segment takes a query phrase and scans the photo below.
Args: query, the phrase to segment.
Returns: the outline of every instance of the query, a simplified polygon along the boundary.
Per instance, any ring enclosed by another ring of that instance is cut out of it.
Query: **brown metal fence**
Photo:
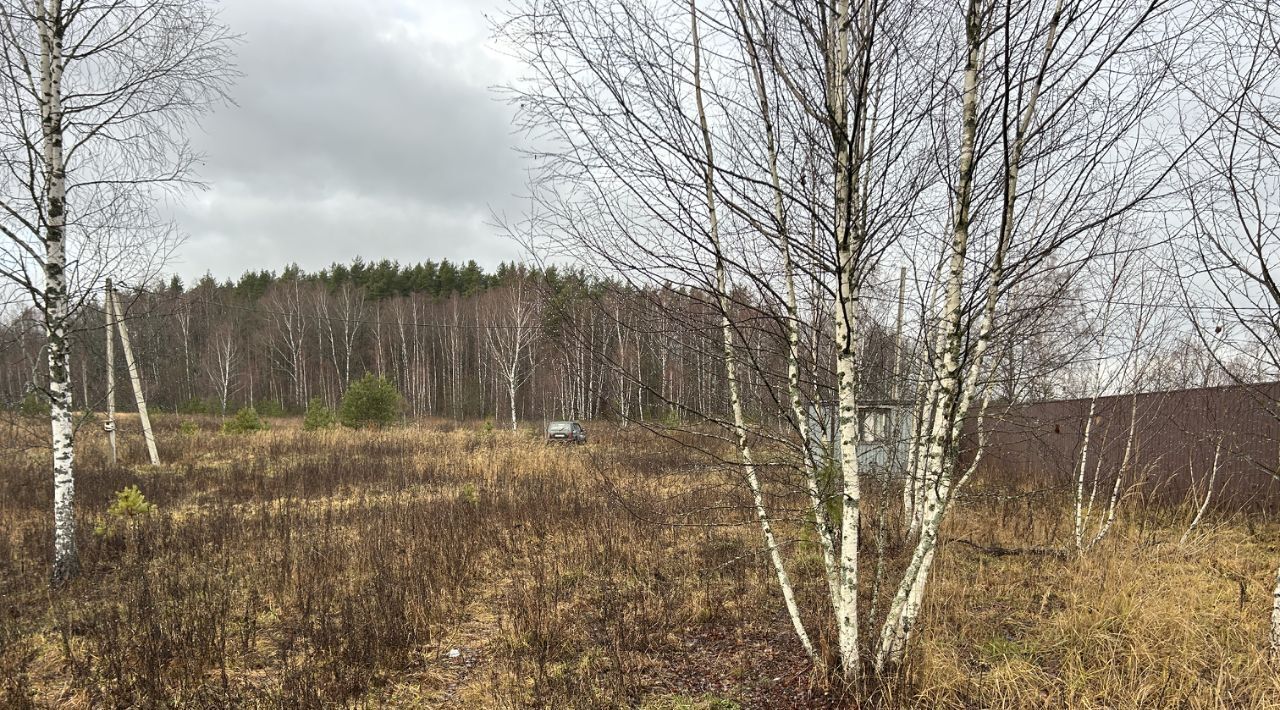
[[[1280,382],[1256,385],[1207,388],[1106,397],[1094,401],[1094,418],[1086,464],[1090,478],[1100,473],[1105,486],[1120,469],[1133,420],[1133,445],[1124,483],[1151,501],[1176,504],[1186,501],[1190,493],[1202,498],[1207,485],[1216,447],[1222,447],[1212,506],[1220,510],[1280,510],[1280,483],[1275,474],[1280,471]],[[977,475],[984,483],[1025,488],[1072,488],[1079,470],[1085,425],[1091,402],[1087,399],[1031,403],[1009,407],[991,404],[986,422],[987,447]]]

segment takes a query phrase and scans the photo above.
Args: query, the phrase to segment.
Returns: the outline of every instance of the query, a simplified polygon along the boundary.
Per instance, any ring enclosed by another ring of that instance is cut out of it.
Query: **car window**
[[[570,422],[558,421],[556,422],[551,422],[548,426],[548,432],[567,432],[571,430]]]

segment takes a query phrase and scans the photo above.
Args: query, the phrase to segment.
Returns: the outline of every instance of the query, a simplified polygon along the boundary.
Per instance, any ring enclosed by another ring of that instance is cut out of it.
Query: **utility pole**
[[[82,407],[87,414],[89,410],[90,402],[88,390],[88,372],[87,357],[85,353],[81,352],[80,362],[81,364],[80,373],[82,388]]]
[[[142,388],[140,374],[130,343],[127,327],[119,300],[112,290],[111,299],[133,388],[150,460],[153,465],[159,465],[160,461],[148,413]]]
[[[898,401],[900,390],[900,382],[903,348],[902,342],[903,334],[907,268],[903,265],[900,269],[900,276],[898,294],[898,304],[895,339],[893,367],[890,390],[890,400],[895,403]]]
[[[891,460],[894,467],[902,466],[903,484],[902,502],[904,512],[913,519],[917,513],[915,504],[917,483],[910,466],[909,455],[904,456],[904,448],[910,446],[909,433],[915,424],[911,419],[915,408],[904,407],[900,400],[903,363],[903,335],[907,268],[901,265],[900,270],[898,297],[898,305],[894,345],[894,357],[890,387],[890,410],[892,433],[892,443]]]
[[[111,279],[107,277],[104,298],[104,311],[106,327],[106,413],[107,419],[103,426],[108,438],[110,454],[110,464],[114,467],[117,463],[116,428],[115,415],[115,383],[114,338],[115,320],[113,302],[113,289]]]

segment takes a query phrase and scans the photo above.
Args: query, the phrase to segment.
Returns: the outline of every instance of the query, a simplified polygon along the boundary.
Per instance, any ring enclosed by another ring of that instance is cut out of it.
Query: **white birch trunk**
[[[858,434],[857,411],[858,387],[855,336],[860,294],[853,274],[858,266],[854,259],[860,245],[859,223],[854,216],[857,200],[858,172],[853,151],[860,148],[861,136],[851,133],[847,92],[850,63],[849,27],[852,20],[849,0],[836,2],[831,45],[833,70],[829,95],[830,113],[834,121],[832,134],[835,147],[834,183],[834,228],[836,244],[838,297],[834,309],[835,326],[838,426],[840,441],[842,482],[839,593],[834,600],[838,641],[844,676],[848,679],[855,679],[861,671],[858,610],[859,582],[860,477],[857,449]]]
[[[177,311],[176,316],[182,337],[183,363],[183,383],[186,388],[184,398],[189,401],[195,397],[194,383],[194,373],[192,365],[191,348],[191,327],[192,311],[190,302],[183,299]]]
[[[920,477],[926,491],[919,538],[882,628],[875,663],[878,674],[900,666],[920,609],[925,586],[936,548],[938,533],[947,502],[949,465],[948,453],[950,422],[957,415],[962,399],[960,361],[962,342],[961,319],[965,258],[967,249],[977,125],[978,76],[981,54],[976,2],[970,2],[968,24],[969,48],[964,75],[964,90],[962,102],[963,131],[958,168],[957,210],[951,245],[950,266],[945,294],[944,328],[939,337],[935,363],[940,362],[942,371],[937,378],[937,398],[932,404],[933,415]]]
[[[940,341],[921,361],[918,376],[921,383],[917,393],[917,400],[914,410],[913,435],[908,456],[908,481],[910,488],[909,501],[904,507],[909,511],[908,539],[916,539],[923,523],[925,495],[927,486],[923,475],[925,455],[930,432],[937,412],[936,406],[939,382],[935,369],[930,361],[942,348]],[[940,295],[936,280],[930,288],[933,293],[930,299],[930,315],[937,312]],[[939,339],[943,331],[939,330]]]
[[[49,395],[50,399],[54,484],[55,549],[53,578],[55,582],[66,581],[78,571],[78,557],[75,539],[73,466],[74,460],[72,419],[70,401],[69,351],[65,331],[68,312],[67,287],[65,277],[66,255],[65,232],[65,167],[63,158],[61,92],[62,64],[62,36],[55,28],[55,19],[60,13],[60,2],[56,1],[51,9],[40,1],[37,20],[41,42],[41,91],[40,102],[45,178],[45,207],[47,216],[45,265],[45,320],[48,338]]]
[[[1084,552],[1084,530],[1086,524],[1084,498],[1084,489],[1087,472],[1087,463],[1097,399],[1095,396],[1090,402],[1085,422],[1079,468],[1076,483],[1074,513],[1074,540],[1078,552]],[[1096,489],[1097,474],[1094,479]]]
[[[704,105],[701,84],[701,52],[698,31],[696,0],[690,0],[691,29],[693,48],[693,75],[694,95],[706,158],[703,178],[705,183],[708,215],[708,230],[715,256],[716,295],[721,313],[721,321],[728,393],[733,417],[733,429],[742,460],[745,477],[752,495],[755,513],[763,534],[765,545],[775,572],[793,628],[804,650],[813,662],[817,663],[819,659],[803,623],[796,598],[765,505],[762,491],[751,454],[739,390],[733,326],[730,317],[730,305],[726,271],[720,239],[714,188],[714,153]]]
[[[945,348],[941,354],[942,370],[934,411],[925,479],[929,487],[926,495],[925,516],[917,546],[882,629],[876,660],[877,673],[901,666],[921,605],[924,591],[936,548],[938,531],[954,490],[966,480],[973,467],[956,484],[952,483],[956,441],[977,390],[983,359],[989,346],[1004,275],[1005,258],[1012,242],[1021,158],[1050,59],[1055,49],[1064,8],[1063,0],[1059,0],[1048,25],[1044,51],[1036,76],[1028,91],[1026,105],[1018,122],[1010,153],[1005,158],[1006,170],[1001,228],[994,254],[976,341],[968,358],[968,372],[962,378],[960,359],[963,342],[961,315],[965,260],[968,246],[978,112],[978,78],[984,45],[983,6],[975,0],[970,3],[966,17],[968,52],[965,70],[962,103],[963,131],[959,160],[955,226],[951,248],[950,276],[946,294]],[[981,441],[976,456],[981,457]]]
[[[44,297],[43,309],[48,345],[48,360],[52,461],[54,493],[54,554],[52,580],[55,585],[63,584],[78,573],[79,565],[74,514],[74,433],[70,397],[69,349],[66,334],[69,305],[66,278],[66,175],[63,147],[62,74],[64,66],[62,28],[60,24],[61,0],[38,1],[36,22],[40,36],[41,49],[39,106],[40,110],[44,184],[43,207],[45,212]]]
[[[1096,532],[1086,540],[1086,535],[1093,518],[1093,509],[1102,475],[1103,458],[1100,454],[1090,486],[1090,492],[1086,502],[1084,488],[1087,478],[1088,451],[1092,441],[1092,427],[1096,414],[1097,394],[1090,402],[1086,417],[1074,498],[1074,542],[1078,554],[1085,553],[1105,537],[1114,523],[1123,482],[1129,468],[1136,436],[1137,392],[1139,383],[1135,382],[1130,411],[1130,420],[1122,459],[1115,475],[1105,511],[1100,518]],[[1093,387],[1097,390],[1102,390],[1102,350],[1100,347],[1099,364],[1095,373]],[[1111,303],[1108,303],[1102,317],[1103,322],[1107,322]]]
[[[1280,660],[1280,569],[1277,572],[1277,583],[1273,590],[1273,599],[1270,628],[1270,653],[1273,660]]]
[[[358,316],[363,307],[363,295],[355,294],[349,285],[343,285],[343,340],[344,344],[343,363],[343,393],[350,384],[351,370],[351,358],[359,328]],[[359,301],[353,300],[359,295]]]
[[[1220,437],[1216,444],[1204,498],[1190,524],[1179,540],[1179,544],[1185,544],[1193,531],[1197,528],[1210,504],[1219,467],[1222,440]]]
[[[217,375],[216,384],[218,388],[220,408],[220,414],[225,417],[228,405],[232,368],[235,355],[233,335],[228,331],[222,336],[222,340],[215,344]]]
[[[766,140],[766,149],[773,199],[773,213],[783,268],[787,323],[787,382],[792,415],[796,420],[802,447],[802,465],[816,533],[822,551],[829,592],[833,601],[837,601],[840,594],[840,578],[833,530],[820,487],[816,468],[817,452],[812,451],[811,427],[800,385],[800,323],[789,232],[787,228],[782,185],[778,167],[777,144],[767,88],[755,41],[751,35],[753,24],[748,18],[748,10],[745,2],[739,2],[737,12],[745,36],[744,43],[750,63]]]
[[[618,386],[616,396],[622,420],[622,427],[626,428],[629,422],[629,400],[628,393],[629,389],[626,382],[625,351],[625,342],[622,323],[621,308],[620,303],[615,306],[615,327],[618,346],[617,364]]]
[[[643,371],[642,368],[643,364],[642,345],[638,331],[635,335],[635,380],[636,408],[638,421],[642,423],[645,421]]]
[[[511,431],[516,431],[518,427],[516,401],[517,388],[516,375],[514,368],[506,373],[508,387],[510,411]]]
[[[1131,464],[1137,431],[1136,424],[1138,383],[1135,383],[1130,408],[1130,422],[1126,440],[1125,448],[1119,468],[1116,472],[1104,517],[1100,522],[1098,530],[1087,544],[1086,549],[1092,548],[1106,536],[1114,524],[1124,482]],[[1217,451],[1215,450],[1214,468],[1216,473],[1217,463]]]

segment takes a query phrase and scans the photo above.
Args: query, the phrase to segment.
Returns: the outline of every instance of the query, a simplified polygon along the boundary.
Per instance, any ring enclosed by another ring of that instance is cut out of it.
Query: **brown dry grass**
[[[50,491],[42,459],[33,452],[0,462],[0,707],[183,707],[633,707],[652,708],[825,707],[855,702],[802,663],[732,476],[714,472],[687,451],[659,438],[595,427],[590,447],[547,447],[528,434],[492,433],[428,422],[384,432],[303,432],[285,420],[268,433],[224,436],[211,420],[184,434],[176,419],[161,421],[162,467],[108,467],[98,433],[82,437],[78,476],[83,576],[66,590],[47,589]],[[1037,554],[990,555],[979,547],[1060,547],[1069,533],[1063,501],[1031,497],[1006,500],[973,498],[954,510],[944,546],[906,680],[875,692],[874,704],[909,707],[1280,707],[1280,680],[1262,655],[1280,528],[1259,520],[1218,521],[1185,546],[1176,544],[1183,520],[1173,511],[1125,511],[1124,523],[1098,550],[1083,559]],[[142,522],[94,535],[114,491],[136,483],[160,509]],[[798,541],[790,552],[811,619],[823,616],[820,564],[810,546]],[[127,435],[126,461],[145,457],[137,437]],[[663,525],[654,521],[703,522],[711,517],[729,525]],[[831,646],[830,629],[818,628],[820,643]],[[901,541],[890,535],[889,549],[901,557]]]
[[[1017,707],[1146,708],[1150,707],[1239,708],[1280,707],[1280,679],[1264,654],[1277,549],[1274,527],[1254,536],[1235,526],[1219,526],[1186,546],[1177,545],[1177,530],[1139,531],[1131,525],[1098,550],[1080,559],[1004,557],[994,559],[954,549],[944,559],[930,600],[922,663],[914,670],[919,701],[936,707],[970,707],[976,698],[984,706]]]

